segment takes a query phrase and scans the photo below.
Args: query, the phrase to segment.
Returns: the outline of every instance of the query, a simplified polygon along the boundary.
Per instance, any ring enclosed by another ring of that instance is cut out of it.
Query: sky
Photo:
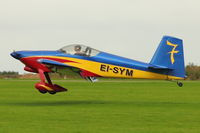
[[[83,44],[99,50],[148,63],[151,59],[163,35],[168,35],[177,37],[183,39],[184,43],[185,60],[185,64],[192,63],[200,66],[200,53],[199,55],[200,46],[199,42],[200,36],[200,0],[140,0],[0,0],[0,63],[1,61],[0,71],[16,71],[22,73],[26,73],[23,69],[24,65],[10,56],[10,52],[21,50],[56,50],[68,44]]]

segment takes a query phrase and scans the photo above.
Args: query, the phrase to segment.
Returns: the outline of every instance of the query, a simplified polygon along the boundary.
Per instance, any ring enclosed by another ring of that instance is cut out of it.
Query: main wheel
[[[47,91],[41,90],[38,91],[43,94],[47,93]]]
[[[48,91],[50,92],[48,93],[53,95],[57,93],[54,91]]]

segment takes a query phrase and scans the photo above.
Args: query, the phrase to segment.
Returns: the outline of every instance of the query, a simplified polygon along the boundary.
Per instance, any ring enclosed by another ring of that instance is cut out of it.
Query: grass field
[[[195,81],[184,81],[184,86],[181,88],[172,82],[162,81],[131,80],[106,81],[95,83],[80,81],[55,81],[59,84],[70,89],[67,93],[59,93],[55,95],[41,94],[34,88],[34,84],[38,81],[18,80],[0,80],[0,133],[200,133],[200,82]]]

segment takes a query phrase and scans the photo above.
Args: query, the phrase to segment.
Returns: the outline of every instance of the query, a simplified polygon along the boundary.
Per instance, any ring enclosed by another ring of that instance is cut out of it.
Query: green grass
[[[184,81],[184,86],[181,88],[176,85],[176,83],[164,81],[128,80],[115,80],[93,83],[81,81],[56,81],[56,83],[68,88],[70,91],[63,93],[59,93],[55,95],[45,94],[41,94],[36,90],[34,88],[34,84],[38,81],[18,80],[0,80],[0,133],[200,133],[200,82],[188,81]]]

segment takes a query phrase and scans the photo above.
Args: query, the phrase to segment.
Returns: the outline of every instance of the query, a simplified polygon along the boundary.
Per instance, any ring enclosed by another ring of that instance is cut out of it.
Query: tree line
[[[12,71],[0,71],[0,78],[18,78],[19,74],[18,72]]]
[[[2,71],[1,73],[0,71],[0,75],[19,75],[19,73],[14,71]]]
[[[186,71],[187,79],[192,80],[200,80],[200,66],[196,65],[193,63],[189,63],[186,67]]]

